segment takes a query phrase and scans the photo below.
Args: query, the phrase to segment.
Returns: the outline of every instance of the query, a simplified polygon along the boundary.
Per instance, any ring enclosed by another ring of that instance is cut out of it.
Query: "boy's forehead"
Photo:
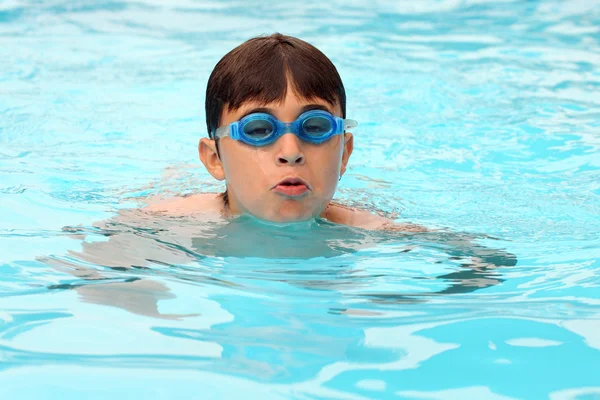
[[[259,108],[264,109],[270,109],[275,112],[282,111],[299,112],[304,109],[313,106],[318,106],[318,108],[323,108],[335,115],[341,116],[341,108],[339,104],[332,104],[321,98],[303,98],[295,97],[294,101],[286,101],[286,99],[270,102],[266,102],[255,100],[249,100],[244,102],[236,109],[231,109],[227,106],[223,109],[224,113],[232,113],[242,115],[253,109]]]

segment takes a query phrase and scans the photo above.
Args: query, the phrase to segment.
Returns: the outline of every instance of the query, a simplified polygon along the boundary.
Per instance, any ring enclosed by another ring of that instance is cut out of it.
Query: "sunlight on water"
[[[600,2],[594,1],[513,1],[509,0],[369,1],[288,3],[276,2],[118,1],[0,1],[0,391],[5,398],[207,397],[236,398],[251,394],[259,398],[584,399],[600,397]],[[426,233],[370,232],[320,220],[289,226],[270,226],[242,216],[229,222],[172,217],[135,211],[146,198],[222,190],[197,161],[197,141],[206,135],[204,92],[211,69],[226,52],[252,36],[276,31],[297,36],[317,46],[335,62],[347,88],[348,117],[360,121],[350,164],[335,199],[439,230]]]

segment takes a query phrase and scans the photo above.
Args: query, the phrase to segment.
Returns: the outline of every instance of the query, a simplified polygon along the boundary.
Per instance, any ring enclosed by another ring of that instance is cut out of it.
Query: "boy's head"
[[[249,214],[268,221],[300,221],[319,216],[333,196],[338,180],[344,172],[353,146],[352,134],[348,133],[337,134],[319,144],[303,140],[293,133],[285,133],[272,143],[262,146],[254,146],[229,137],[215,138],[215,131],[253,113],[266,113],[285,123],[292,122],[308,110],[319,109],[341,118],[346,118],[346,101],[344,87],[335,67],[325,55],[313,46],[299,39],[279,34],[250,39],[224,56],[215,67],[209,79],[206,94],[206,115],[209,137],[201,140],[199,146],[200,159],[214,178],[227,181],[226,199],[231,214]]]

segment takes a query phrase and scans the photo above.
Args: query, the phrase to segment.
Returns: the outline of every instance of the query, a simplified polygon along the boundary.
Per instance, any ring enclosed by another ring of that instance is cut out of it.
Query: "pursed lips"
[[[311,189],[308,183],[304,180],[300,178],[296,177],[289,177],[282,180],[275,185],[272,190],[278,193],[288,197],[299,197],[309,192]]]

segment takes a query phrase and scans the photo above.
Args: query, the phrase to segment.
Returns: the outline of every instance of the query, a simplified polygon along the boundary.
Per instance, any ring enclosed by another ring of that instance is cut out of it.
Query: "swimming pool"
[[[543,399],[600,398],[600,3],[591,1],[385,1],[305,2],[303,6],[273,1],[248,2],[8,0],[0,3],[0,393],[3,398],[180,398],[262,398]],[[287,228],[264,226],[244,217],[227,225],[181,218],[149,218],[132,211],[144,198],[220,190],[197,160],[197,140],[205,135],[204,92],[208,74],[223,54],[251,36],[275,31],[295,35],[316,45],[336,63],[348,92],[348,116],[361,122],[355,133],[355,151],[336,197],[339,201],[393,213],[398,219],[446,229],[449,233],[429,235],[371,233],[318,221]],[[473,248],[498,261],[496,269],[465,265]]]

